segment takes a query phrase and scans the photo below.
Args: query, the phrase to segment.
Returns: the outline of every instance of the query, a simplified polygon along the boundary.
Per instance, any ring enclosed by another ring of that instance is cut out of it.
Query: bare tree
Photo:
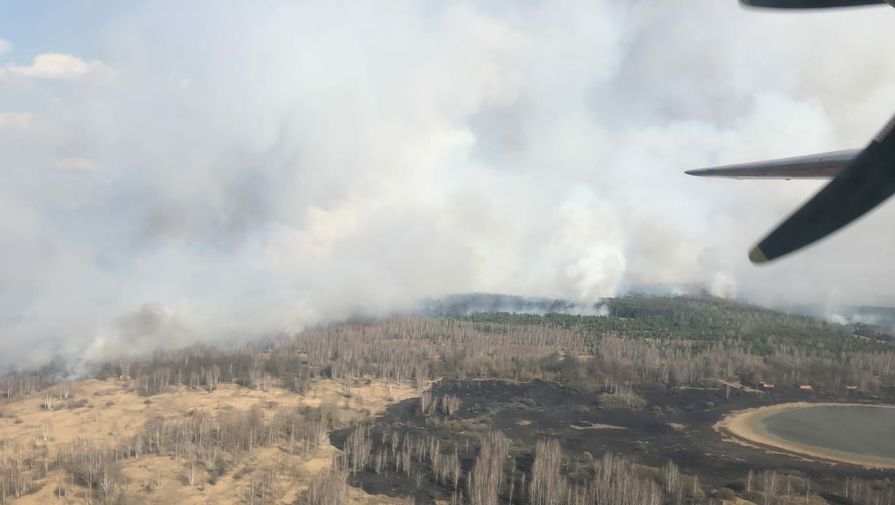
[[[478,455],[468,477],[467,490],[467,496],[471,505],[498,505],[498,496],[504,476],[503,467],[509,453],[509,440],[500,432],[490,432],[483,438]]]
[[[341,468],[334,463],[333,467],[326,471],[320,476],[312,481],[310,488],[299,496],[298,503],[302,505],[344,505],[347,501],[348,486],[347,481],[348,473],[347,469]]]
[[[559,505],[567,493],[566,478],[559,473],[563,463],[562,452],[559,442],[554,439],[538,441],[535,448],[535,459],[531,470],[530,499],[532,505]]]

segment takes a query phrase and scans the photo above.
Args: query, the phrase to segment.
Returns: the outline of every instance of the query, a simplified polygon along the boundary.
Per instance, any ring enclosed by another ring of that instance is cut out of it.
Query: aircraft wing
[[[832,181],[761,241],[748,255],[753,263],[764,263],[804,247],[838,230],[871,210],[895,193],[895,118],[893,118],[863,151],[857,154]]]
[[[838,175],[848,163],[852,161],[861,150],[846,150],[819,154],[794,157],[767,161],[730,165],[685,171],[687,174],[696,176],[744,179],[830,179]]]

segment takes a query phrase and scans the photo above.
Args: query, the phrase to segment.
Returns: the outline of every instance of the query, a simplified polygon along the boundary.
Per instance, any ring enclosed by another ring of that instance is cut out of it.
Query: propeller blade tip
[[[755,246],[749,253],[749,259],[753,264],[758,264],[767,263],[768,259],[764,252],[760,248],[759,246]]]

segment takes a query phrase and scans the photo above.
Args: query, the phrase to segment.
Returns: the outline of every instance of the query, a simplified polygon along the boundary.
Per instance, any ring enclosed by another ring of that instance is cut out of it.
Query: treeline
[[[809,382],[817,388],[837,389],[852,386],[870,390],[895,383],[895,353],[890,345],[852,336],[846,327],[706,297],[652,298],[630,297],[608,301],[610,316],[482,314],[455,319],[396,316],[384,320],[327,325],[304,331],[294,336],[228,351],[200,345],[181,350],[160,352],[146,359],[126,359],[97,366],[96,376],[128,379],[134,391],[149,396],[176,386],[213,390],[223,383],[263,389],[278,385],[302,393],[317,376],[347,381],[365,377],[417,383],[421,393],[427,380],[435,377],[557,381],[580,390],[609,391],[649,383],[695,385],[710,379],[738,379],[792,385]],[[8,373],[0,382],[8,399],[47,388],[61,377],[63,368],[58,362],[40,371]]]
[[[171,384],[211,388],[221,381],[262,388],[276,384],[301,392],[314,377],[325,376],[344,381],[368,376],[399,381],[415,381],[422,391],[425,381],[434,377],[556,380],[577,389],[607,391],[648,383],[695,385],[710,379],[739,379],[789,385],[811,382],[817,388],[838,389],[853,386],[868,390],[895,383],[895,353],[890,345],[853,337],[847,327],[707,297],[649,298],[629,297],[609,301],[610,316],[528,315],[494,314],[451,319],[399,316],[377,321],[336,324],[311,329],[261,348],[253,346],[231,353],[204,348],[160,355],[147,362],[120,363],[117,372],[134,379],[138,390],[149,395]]]
[[[304,367],[287,383],[282,375],[275,377],[276,371],[272,371],[271,347],[262,347],[253,343],[233,351],[222,350],[206,345],[198,345],[185,349],[157,352],[148,359],[124,359],[103,364],[95,374],[100,378],[114,376],[130,381],[134,390],[143,395],[151,395],[168,390],[171,386],[184,386],[195,389],[215,390],[219,384],[228,383],[256,389],[266,389],[276,384],[300,393],[305,391],[309,383],[308,368]]]
[[[142,360],[120,360],[97,368],[97,377],[118,377],[128,381],[135,392],[149,396],[179,386],[212,391],[223,383],[264,390],[277,385],[302,394],[316,377],[327,377],[346,382],[367,378],[414,382],[422,393],[428,380],[439,377],[463,379],[551,380],[581,391],[610,392],[629,389],[641,384],[694,385],[717,379],[772,382],[780,386],[796,386],[808,381],[815,389],[844,390],[847,385],[868,391],[895,384],[895,353],[891,349],[835,351],[823,346],[800,346],[786,338],[769,336],[762,345],[769,349],[756,353],[754,342],[732,337],[718,337],[710,342],[684,338],[644,338],[610,331],[594,334],[587,326],[552,325],[547,317],[538,324],[515,324],[399,316],[372,322],[335,324],[313,329],[261,346],[252,344],[231,352],[207,346],[161,352]],[[3,381],[8,399],[47,388],[49,375],[17,373],[7,376]],[[608,317],[592,317],[585,320],[602,320]]]
[[[56,357],[47,364],[36,370],[25,371],[13,370],[0,377],[0,397],[7,399],[13,399],[40,391],[65,379],[70,373],[66,368],[64,360],[60,357]]]
[[[805,316],[790,314],[748,304],[703,295],[668,297],[630,296],[606,300],[607,317],[553,313],[541,315],[493,312],[459,316],[463,320],[512,324],[554,325],[569,328],[578,328],[592,335],[615,333],[639,339],[663,339],[688,340],[699,346],[727,339],[740,340],[753,353],[764,356],[772,352],[775,345],[782,344],[794,345],[807,350],[834,353],[845,351],[874,351],[891,349],[892,335],[881,328],[863,324],[840,325]],[[855,334],[866,338],[853,338]]]
[[[328,377],[347,382],[365,377],[415,382],[422,393],[427,380],[438,377],[465,379],[486,378],[526,381],[536,379],[557,381],[575,389],[590,391],[625,390],[640,384],[695,385],[718,379],[773,382],[779,386],[797,386],[808,381],[818,389],[837,390],[852,386],[868,391],[895,384],[895,352],[880,350],[831,351],[819,346],[804,347],[771,337],[764,342],[770,350],[758,354],[751,343],[742,339],[721,337],[709,342],[680,338],[642,338],[611,332],[592,335],[587,328],[549,325],[526,325],[399,316],[373,322],[336,324],[305,331],[262,348],[253,345],[229,352],[203,346],[161,353],[145,361],[121,361],[103,366],[100,376],[116,375],[128,380],[139,394],[153,395],[175,385],[212,390],[223,383],[262,389],[277,385],[302,393],[316,377]]]
[[[136,392],[147,395],[156,394],[175,386],[212,390],[225,383],[263,389],[276,385],[301,393],[307,390],[311,380],[320,377],[349,381],[366,377],[405,382],[414,382],[423,390],[427,380],[434,377],[500,377],[526,379],[541,376],[540,361],[558,352],[579,355],[586,354],[590,349],[583,336],[567,329],[537,326],[523,326],[444,320],[401,316],[368,323],[345,323],[308,330],[288,339],[283,339],[264,347],[251,345],[235,351],[223,351],[204,345],[181,350],[160,352],[146,360],[121,360],[104,364],[96,372],[99,377],[119,377],[129,381]]]

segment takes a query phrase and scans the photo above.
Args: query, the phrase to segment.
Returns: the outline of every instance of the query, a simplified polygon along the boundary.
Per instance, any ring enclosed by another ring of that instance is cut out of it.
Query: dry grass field
[[[147,397],[134,393],[130,384],[122,380],[90,380],[69,383],[70,391],[66,400],[54,399],[51,410],[46,407],[46,391],[0,405],[0,446],[5,456],[45,450],[50,459],[77,440],[90,440],[100,447],[113,445],[140,432],[148,421],[156,418],[187,419],[200,411],[214,416],[222,413],[259,409],[269,417],[278,409],[302,406],[329,407],[333,415],[341,422],[363,419],[382,411],[390,404],[415,396],[417,390],[406,384],[369,381],[348,386],[329,379],[315,381],[308,393],[300,395],[277,387],[263,391],[223,384],[212,392],[177,387],[168,392]],[[278,446],[257,448],[239,457],[223,476],[212,479],[205,470],[195,470],[192,486],[188,477],[190,470],[188,460],[154,455],[125,460],[121,463],[127,504],[218,504],[261,503],[250,495],[253,483],[264,477],[273,480],[277,503],[293,503],[299,492],[307,488],[313,477],[328,469],[337,451],[324,437],[318,447],[297,456]],[[88,503],[88,491],[73,483],[63,470],[56,468],[40,479],[38,491],[11,502],[21,504]],[[349,502],[359,504],[393,503],[393,499],[368,495],[354,488],[349,490]]]

